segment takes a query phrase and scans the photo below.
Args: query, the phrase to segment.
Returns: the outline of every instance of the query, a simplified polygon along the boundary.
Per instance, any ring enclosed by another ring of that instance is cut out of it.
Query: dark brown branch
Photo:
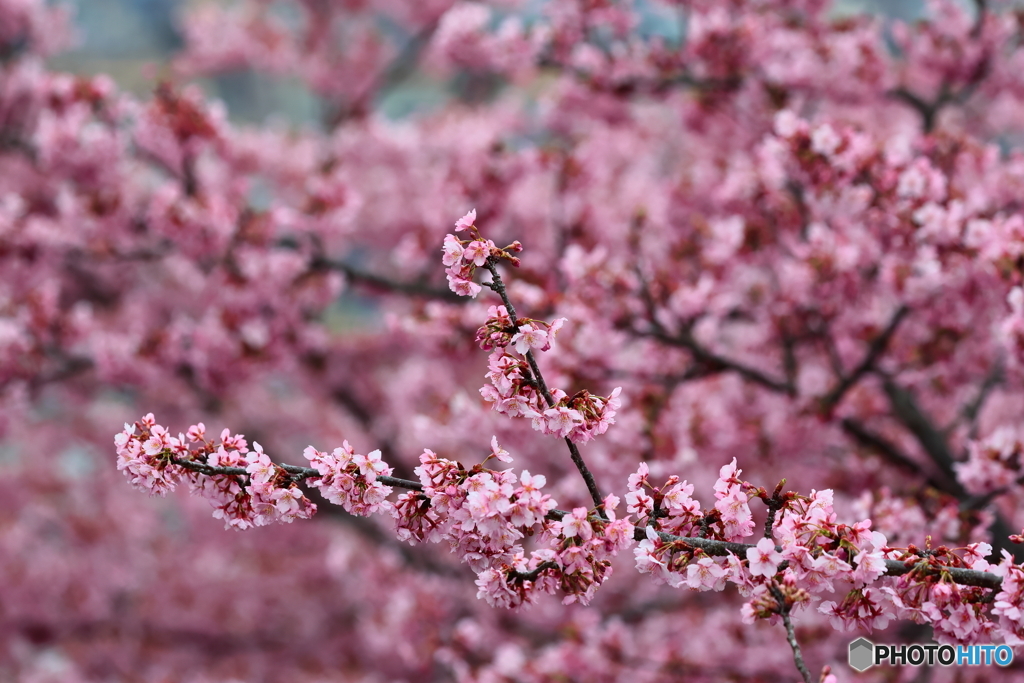
[[[248,476],[247,469],[240,467],[227,467],[211,466],[201,462],[183,460],[178,458],[170,457],[169,462],[187,469],[210,476],[225,475]],[[277,466],[289,473],[293,481],[300,482],[309,478],[318,478],[322,476],[318,470],[311,468],[282,464],[277,464]],[[387,476],[379,476],[375,479],[388,486],[423,492],[424,488],[420,482]]]
[[[961,105],[967,102],[988,75],[991,69],[991,55],[985,54],[975,66],[967,81],[958,91],[954,91],[948,80],[943,82],[935,99],[929,102],[905,87],[896,88],[886,93],[889,97],[906,103],[918,112],[922,119],[922,129],[925,134],[931,133],[934,129],[939,112],[946,106],[952,104]],[[985,12],[979,12],[979,18],[974,28],[980,33]]]
[[[916,476],[924,477],[929,485],[937,490],[952,494],[952,484],[944,477],[927,473],[921,465],[912,459],[895,445],[883,437],[869,430],[860,422],[851,418],[844,418],[841,422],[842,429],[856,441],[862,445],[877,452],[893,464]]]
[[[520,572],[516,571],[510,572],[510,575],[520,581],[536,581],[540,574],[550,569],[558,569],[559,565],[553,562],[543,562],[534,569],[529,572]]]
[[[944,435],[949,436],[960,422],[968,424],[968,437],[975,440],[978,436],[978,429],[977,418],[985,403],[991,394],[1004,380],[1004,369],[1002,359],[997,359],[993,366],[980,387],[975,398],[963,407],[957,419],[944,430]]]
[[[946,491],[962,499],[967,493],[956,477],[955,460],[945,438],[935,427],[921,409],[912,393],[896,384],[891,378],[886,377],[883,382],[883,389],[889,399],[892,413],[903,426],[914,435],[923,450],[941,471],[951,482]]]
[[[883,384],[883,388],[889,399],[893,414],[916,438],[922,449],[950,481],[946,491],[957,498],[962,505],[974,500],[959,481],[956,475],[954,458],[945,436],[936,428],[919,407],[912,393],[896,384],[891,378],[885,377]],[[1008,538],[1013,532],[1004,516],[994,509],[995,517],[991,529],[992,544],[995,551],[1006,550],[1012,553],[1018,562],[1024,559],[1024,548],[1008,543]]]
[[[977,14],[970,34],[972,38],[976,39],[980,38],[987,14],[987,10],[988,0],[974,0],[974,3]]]

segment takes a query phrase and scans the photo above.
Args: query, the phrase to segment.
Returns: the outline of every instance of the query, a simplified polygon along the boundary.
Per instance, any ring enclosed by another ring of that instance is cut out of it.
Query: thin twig
[[[795,387],[787,382],[772,378],[756,369],[714,353],[705,348],[697,342],[689,331],[683,331],[674,336],[655,329],[644,331],[633,329],[632,333],[638,336],[653,338],[667,345],[683,348],[691,352],[696,362],[702,366],[705,374],[724,371],[731,371],[735,372],[744,378],[778,393],[782,393],[792,396],[796,393]]]
[[[786,629],[787,637],[788,642],[793,651],[794,662],[805,683],[812,683],[811,675],[805,664],[800,646],[796,638],[795,631],[790,616],[791,606],[787,604],[784,596],[779,588],[773,582],[769,588],[778,605],[777,613],[781,616]]]
[[[437,299],[452,303],[465,303],[466,299],[447,289],[436,288],[421,282],[405,282],[392,280],[380,275],[361,270],[345,262],[318,256],[311,261],[311,269],[316,270],[333,270],[343,273],[350,281],[370,287],[407,295]]]

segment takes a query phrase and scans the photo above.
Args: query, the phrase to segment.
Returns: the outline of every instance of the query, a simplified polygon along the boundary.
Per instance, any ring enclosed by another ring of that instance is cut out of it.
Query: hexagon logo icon
[[[863,672],[873,665],[873,653],[874,647],[873,643],[862,637],[850,643],[848,659],[851,668],[859,672]]]

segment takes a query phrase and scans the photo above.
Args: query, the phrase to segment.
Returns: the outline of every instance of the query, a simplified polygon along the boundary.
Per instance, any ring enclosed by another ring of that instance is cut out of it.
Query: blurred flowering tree
[[[1024,643],[1022,541],[1024,349],[1024,160],[1014,147],[1024,128],[1022,17],[997,3],[932,2],[928,19],[910,25],[831,15],[824,0],[490,3],[302,0],[205,6],[188,19],[183,77],[243,68],[300,79],[325,103],[323,132],[238,129],[197,90],[164,83],[143,103],[118,93],[109,80],[48,73],[41,60],[65,43],[65,17],[41,0],[0,0],[0,395],[4,447],[0,483],[0,678],[25,681],[630,680],[817,680],[845,663],[848,641],[874,628],[876,642]],[[377,113],[381,100],[411,76],[447,83],[454,96],[436,112],[395,123]],[[332,305],[346,291],[373,298],[381,323],[341,332],[328,325]],[[128,420],[115,442],[119,467],[137,487],[164,494],[180,485],[198,495],[143,499],[117,480],[109,438]],[[990,668],[933,671],[962,680],[1014,675]]]

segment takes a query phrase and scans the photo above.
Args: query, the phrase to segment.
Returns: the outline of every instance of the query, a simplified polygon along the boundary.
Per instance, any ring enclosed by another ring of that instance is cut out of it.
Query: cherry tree
[[[247,1],[205,6],[188,16],[175,76],[139,102],[108,80],[50,73],[43,59],[67,43],[67,17],[40,0],[0,0],[0,397],[4,450],[0,675],[27,681],[622,680],[835,680],[847,677],[847,644],[861,634],[884,643],[1020,644],[1024,635],[1021,405],[1024,352],[1024,159],[1014,150],[1024,122],[1020,15],[996,3],[933,2],[915,24],[836,14],[823,0],[520,3]],[[237,127],[187,79],[243,68],[300,81],[324,104],[317,130]],[[424,80],[446,93],[436,109],[394,121],[382,113],[387,99]],[[374,323],[339,330],[338,297],[372,304]],[[1013,674],[994,667],[933,670],[935,679],[990,680]],[[917,675],[910,669],[875,672],[879,680]],[[157,496],[143,499],[117,478]]]

